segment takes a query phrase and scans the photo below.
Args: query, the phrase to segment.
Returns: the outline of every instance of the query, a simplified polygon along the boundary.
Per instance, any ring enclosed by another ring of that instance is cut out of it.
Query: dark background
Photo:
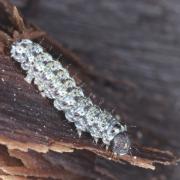
[[[109,78],[114,82],[114,87],[110,88],[107,84],[99,84],[91,88],[98,96],[103,98],[110,103],[128,124],[136,125],[135,131],[140,143],[149,146],[171,151],[180,155],[180,119],[180,38],[180,1],[176,0],[125,0],[58,0],[28,1],[12,0],[21,8],[23,13],[29,21],[39,26],[66,47],[70,49],[77,54],[84,65],[89,66],[91,72],[96,72],[100,77]],[[117,172],[115,176],[119,179],[158,179],[162,180],[171,179],[180,179],[180,166],[173,167],[158,167],[154,173],[149,170],[133,168]]]

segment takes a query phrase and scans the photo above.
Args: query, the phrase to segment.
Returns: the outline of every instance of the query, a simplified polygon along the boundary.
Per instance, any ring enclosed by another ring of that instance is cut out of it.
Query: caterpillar
[[[24,79],[29,83],[34,83],[38,88],[42,96],[53,100],[53,104],[56,109],[64,112],[66,118],[69,122],[73,122],[75,126],[80,137],[82,132],[88,132],[94,139],[96,144],[100,138],[107,148],[110,146],[114,154],[119,155],[124,155],[128,153],[131,145],[129,137],[127,131],[127,126],[122,124],[119,120],[106,110],[103,110],[98,106],[93,103],[90,98],[86,97],[83,92],[82,88],[78,87],[76,83],[74,78],[71,77],[67,69],[63,67],[60,61],[54,59],[50,54],[45,51],[41,45],[32,41],[28,39],[22,39],[11,44],[10,53],[11,57],[20,64],[21,68],[25,71],[27,75]]]

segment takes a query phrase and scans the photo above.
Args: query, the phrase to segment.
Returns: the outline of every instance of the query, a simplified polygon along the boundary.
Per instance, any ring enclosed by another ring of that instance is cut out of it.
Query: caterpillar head
[[[121,132],[115,136],[112,142],[112,149],[114,153],[114,154],[119,155],[124,155],[128,153],[130,149],[131,143],[127,133],[125,132]]]

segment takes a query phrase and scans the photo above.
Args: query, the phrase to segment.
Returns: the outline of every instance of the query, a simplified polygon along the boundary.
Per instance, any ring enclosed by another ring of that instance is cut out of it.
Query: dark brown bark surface
[[[180,65],[178,50],[178,29],[175,4],[179,2],[172,1],[171,7],[163,1],[158,2],[152,1],[148,2],[142,1],[135,2],[107,1],[82,1],[76,2],[70,1],[44,1],[30,5],[19,4],[28,19],[44,28],[61,43],[66,45],[80,56],[78,57],[44,35],[42,31],[23,23],[17,12],[10,7],[4,8],[4,0],[0,7],[1,48],[0,65],[0,123],[0,142],[10,149],[20,149],[16,150],[9,150],[9,155],[14,156],[22,161],[21,168],[17,169],[1,165],[2,176],[23,176],[28,173],[32,176],[44,178],[51,177],[63,179],[72,179],[121,179],[131,179],[135,178],[140,179],[178,179],[179,175],[178,166],[165,167],[159,166],[155,172],[113,162],[112,160],[121,161],[147,168],[153,168],[152,163],[157,162],[168,164],[175,160],[171,154],[153,149],[143,149],[142,145],[172,151],[178,154],[180,148],[179,144],[180,136],[178,132],[180,127],[179,118],[179,90],[178,65]],[[24,76],[18,65],[9,58],[7,46],[14,38],[27,37],[38,41],[43,40],[41,44],[57,58],[61,52],[64,56],[64,64],[72,64],[70,70],[72,74],[78,72],[78,78],[87,84],[87,94],[92,91],[98,97],[95,101],[101,97],[105,99],[104,106],[110,109],[116,107],[116,113],[121,115],[124,122],[138,126],[129,130],[132,135],[132,142],[140,144],[132,153],[137,156],[136,160],[132,156],[112,157],[111,153],[106,151],[100,145],[95,145],[89,135],[85,134],[79,139],[73,125],[68,123],[62,113],[57,112],[52,106],[52,102],[42,98],[34,86],[28,84],[23,80]],[[40,159],[39,166],[47,164],[53,170],[43,176],[41,171],[34,172],[35,165],[29,167],[25,161],[30,162],[29,157]],[[87,150],[76,150],[76,152],[59,154],[58,151],[71,152],[74,148]],[[101,157],[112,158],[111,162]],[[62,169],[62,173],[57,173],[57,168]],[[28,148],[33,150],[24,153]],[[65,174],[61,178],[60,174]]]

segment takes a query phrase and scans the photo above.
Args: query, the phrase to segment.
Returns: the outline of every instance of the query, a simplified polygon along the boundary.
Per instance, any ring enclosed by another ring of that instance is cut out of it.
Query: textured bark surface
[[[0,59],[0,143],[6,146],[1,148],[5,163],[1,167],[1,179],[12,178],[25,178],[26,174],[30,177],[65,179],[131,179],[135,177],[139,179],[178,179],[179,175],[178,166],[163,167],[159,165],[155,172],[145,170],[130,166],[129,164],[153,169],[153,162],[170,164],[175,162],[175,158],[171,153],[149,148],[143,148],[142,145],[172,151],[178,154],[180,148],[179,144],[180,138],[178,131],[180,127],[179,118],[179,92],[178,63],[180,65],[178,58],[178,28],[174,22],[178,20],[175,15],[178,2],[172,1],[171,7],[166,1],[155,2],[141,0],[137,2],[125,1],[88,1],[84,0],[76,2],[70,0],[66,1],[52,1],[35,2],[30,0],[27,4],[19,1],[15,1],[29,19],[46,30],[61,43],[76,52],[77,56],[53,41],[41,30],[27,24],[24,24],[16,9],[9,5],[8,1],[0,1],[0,50],[1,54]],[[25,37],[39,41],[55,57],[64,54],[64,64],[72,64],[70,70],[72,74],[79,72],[78,79],[86,83],[86,90],[87,94],[94,92],[98,98],[93,100],[104,98],[105,103],[101,106],[111,109],[116,107],[116,113],[120,114],[125,123],[136,125],[136,128],[130,128],[134,145],[132,156],[114,157],[100,145],[95,145],[88,133],[79,139],[73,125],[66,121],[63,114],[56,111],[53,107],[51,102],[41,97],[35,87],[26,83],[23,79],[24,75],[17,64],[9,58],[8,49],[10,43],[15,39]],[[70,152],[61,154],[57,152]],[[13,163],[7,165],[7,161]],[[72,153],[75,149],[79,149]]]

